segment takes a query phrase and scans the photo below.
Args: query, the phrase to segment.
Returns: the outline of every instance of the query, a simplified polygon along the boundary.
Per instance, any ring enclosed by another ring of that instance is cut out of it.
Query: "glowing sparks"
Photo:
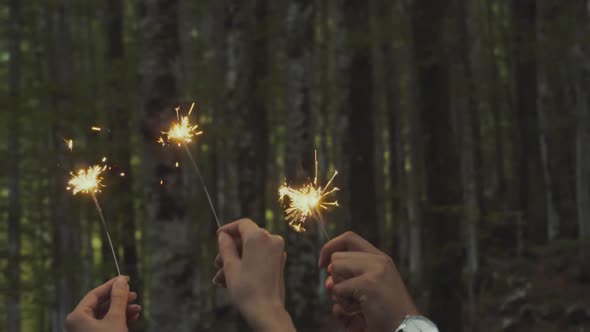
[[[125,177],[123,176],[127,175],[123,172],[121,172],[120,175],[121,177]]]
[[[317,215],[319,216],[322,210],[326,210],[331,206],[339,206],[337,201],[327,201],[326,197],[334,193],[340,189],[336,187],[330,188],[334,179],[338,173],[336,170],[329,182],[323,187],[318,185],[318,169],[317,152],[316,150],[315,163],[315,176],[313,182],[304,184],[301,188],[292,188],[285,183],[278,189],[279,197],[279,201],[283,203],[288,197],[288,204],[285,210],[287,220],[291,228],[298,232],[304,232],[307,220]]]
[[[67,147],[69,151],[73,151],[74,143],[73,139],[64,139],[64,143],[65,142]]]
[[[180,164],[178,163],[180,162],[176,162],[175,165],[176,168],[178,168]]]
[[[166,136],[157,138],[157,142],[164,145],[169,142],[173,142],[179,146],[183,143],[190,143],[193,137],[200,135],[204,132],[200,131],[197,131],[198,125],[196,124],[191,124],[189,117],[196,103],[192,103],[191,107],[186,117],[179,115],[180,107],[176,108],[177,121],[173,123],[169,130],[166,132],[161,132]]]
[[[80,192],[93,194],[99,192],[101,187],[105,187],[101,183],[103,179],[102,176],[102,172],[106,170],[106,166],[93,165],[85,169],[81,169],[76,173],[70,173],[72,176],[68,183],[68,190],[72,190],[72,193],[75,195]]]
[[[98,132],[102,131],[102,128],[101,127],[93,126],[91,128],[92,131],[96,131]]]
[[[101,161],[103,162],[103,163],[107,161],[107,157],[103,157]]]

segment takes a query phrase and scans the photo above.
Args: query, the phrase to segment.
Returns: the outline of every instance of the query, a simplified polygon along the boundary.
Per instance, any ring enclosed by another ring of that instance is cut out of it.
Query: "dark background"
[[[337,169],[340,207],[324,214],[331,236],[353,229],[393,257],[423,312],[439,324],[441,331],[577,331],[590,325],[590,248],[590,98],[589,2],[585,0],[200,0],[84,0],[11,0],[0,3],[0,91],[0,331],[61,331],[64,318],[85,292],[114,275],[114,265],[90,197],[65,191],[70,171],[107,157],[115,171],[106,175],[104,191],[99,194],[125,275],[129,274],[145,310],[136,331],[236,331],[244,328],[223,293],[210,285],[216,248],[215,224],[202,189],[182,149],[160,147],[155,140],[175,117],[174,107],[198,103],[193,118],[205,132],[190,147],[203,172],[222,222],[246,216],[287,238],[287,305],[300,331],[337,331],[323,287],[323,273],[317,269],[317,254],[325,240],[313,222],[306,234],[288,231],[276,192],[283,179],[299,184],[313,174],[313,151],[317,148],[323,182]],[[67,151],[63,138],[74,138],[74,152]]]

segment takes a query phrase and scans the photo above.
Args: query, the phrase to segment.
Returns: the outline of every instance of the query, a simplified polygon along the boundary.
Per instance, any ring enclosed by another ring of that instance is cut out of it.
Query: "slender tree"
[[[538,242],[543,237],[540,231],[546,227],[540,222],[545,220],[546,214],[534,208],[537,204],[545,206],[547,204],[539,194],[543,192],[543,188],[539,188],[539,182],[532,179],[542,177],[541,168],[541,160],[538,137],[537,97],[538,91],[537,60],[535,53],[535,48],[537,44],[536,31],[536,0],[512,0],[512,45],[514,68],[514,96],[513,109],[515,117],[514,121],[515,125],[513,129],[518,139],[514,142],[518,147],[514,150],[517,167],[513,168],[516,172],[515,179],[519,179],[519,194],[517,210],[521,211],[524,222],[527,226],[527,237]]]
[[[107,39],[106,52],[107,69],[106,82],[107,95],[106,99],[109,112],[113,158],[120,170],[120,176],[114,188],[110,188],[110,196],[118,199],[109,201],[113,203],[110,209],[113,224],[122,226],[123,267],[124,273],[131,277],[131,287],[140,294],[142,290],[138,268],[138,258],[136,238],[135,213],[133,206],[133,188],[132,184],[133,176],[131,165],[131,120],[130,107],[126,107],[128,104],[126,90],[125,54],[123,36],[123,31],[125,15],[123,3],[116,0],[107,0],[105,4],[105,12],[106,18],[105,27]]]
[[[459,140],[461,167],[461,179],[463,195],[463,226],[464,242],[467,248],[466,273],[469,308],[468,307],[470,329],[474,329],[476,316],[475,289],[476,278],[479,267],[479,253],[478,226],[480,219],[480,208],[478,196],[479,189],[481,185],[478,179],[476,160],[476,153],[478,149],[475,128],[478,124],[475,120],[476,114],[480,111],[477,88],[475,83],[482,77],[480,64],[481,54],[481,42],[479,36],[477,24],[478,14],[478,8],[470,1],[461,0],[456,3],[457,7],[460,45],[456,45],[460,62],[460,77],[455,79],[456,85],[453,90],[454,105],[458,120],[457,127],[459,133]]]
[[[574,52],[578,65],[581,70],[577,71],[575,82],[576,100],[576,139],[575,143],[576,159],[576,185],[577,201],[578,235],[580,239],[587,240],[590,236],[590,123],[590,101],[587,90],[590,83],[590,49],[588,46],[588,34],[589,30],[588,25],[590,14],[590,2],[586,0],[580,0],[577,4],[578,13],[577,22],[578,27]]]
[[[375,173],[373,153],[374,149],[374,138],[372,134],[374,129],[374,113],[375,104],[373,98],[373,71],[371,53],[370,35],[369,2],[356,0],[347,0],[343,2],[344,16],[350,60],[347,81],[349,85],[346,110],[349,119],[348,132],[348,144],[350,151],[349,187],[350,193],[350,205],[352,225],[353,230],[364,237],[372,243],[378,245],[379,233],[376,209]]]
[[[453,130],[450,106],[449,75],[449,61],[444,36],[447,7],[446,3],[435,0],[420,0],[415,2],[413,21],[419,92],[423,103],[421,111],[423,123],[427,178],[429,249],[434,254],[430,255],[430,314],[441,330],[462,331],[462,322],[461,271],[457,267],[462,265],[460,230],[453,208],[461,204],[462,198],[459,184],[461,183],[459,157],[452,134]]]
[[[21,225],[20,168],[20,143],[21,137],[20,126],[21,102],[20,98],[21,90],[21,36],[22,22],[20,0],[10,0],[10,69],[9,92],[12,106],[10,111],[8,136],[9,168],[7,173],[10,177],[8,197],[8,237],[9,241],[8,248],[8,261],[7,274],[10,291],[6,297],[7,305],[7,332],[21,332],[21,303],[20,299],[21,271]]]
[[[547,47],[547,43],[545,29],[547,29],[546,17],[546,0],[537,0],[536,5],[536,33],[538,45],[537,60],[537,81],[538,79],[536,105],[538,124],[538,139],[540,150],[543,180],[544,182],[544,198],[547,221],[547,238],[550,242],[555,239],[559,233],[560,219],[554,201],[553,181],[552,181],[548,139],[548,119],[550,92],[550,88],[548,79],[547,66],[545,59],[540,54],[541,50]]]

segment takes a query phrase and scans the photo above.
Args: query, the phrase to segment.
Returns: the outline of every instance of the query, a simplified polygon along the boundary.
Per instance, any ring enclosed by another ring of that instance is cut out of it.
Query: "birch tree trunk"
[[[21,259],[21,228],[20,176],[19,172],[20,156],[20,126],[21,103],[20,99],[21,79],[21,9],[19,0],[11,0],[9,5],[10,11],[10,72],[9,93],[12,105],[9,116],[8,145],[8,173],[9,177],[8,206],[8,258],[7,275],[9,290],[6,295],[7,305],[7,332],[21,332],[21,303],[20,299],[21,271],[20,265]]]
[[[549,156],[549,151],[547,133],[548,128],[547,117],[547,108],[550,96],[550,89],[545,66],[546,62],[542,57],[540,51],[545,45],[546,40],[544,30],[546,25],[544,16],[546,15],[544,5],[546,0],[537,0],[537,11],[536,28],[538,48],[537,56],[538,60],[537,65],[537,114],[539,131],[538,132],[538,137],[541,155],[542,171],[544,183],[544,194],[547,223],[547,237],[549,241],[555,240],[559,233],[560,219],[555,206]]]
[[[184,109],[191,105],[178,104],[177,95],[178,91],[177,82],[178,58],[180,46],[178,31],[178,0],[144,0],[143,5],[142,29],[145,33],[145,42],[140,69],[142,84],[142,104],[143,118],[141,126],[145,152],[144,157],[146,197],[148,210],[148,227],[147,234],[150,257],[148,270],[151,277],[147,286],[151,300],[148,309],[150,313],[149,331],[172,331],[187,332],[195,330],[198,301],[196,297],[197,282],[197,268],[194,259],[195,248],[193,229],[190,221],[186,215],[186,203],[183,194],[182,168],[175,167],[175,161],[179,160],[182,152],[170,147],[164,149],[154,141],[175,118],[174,107],[180,106]]]
[[[286,114],[287,140],[285,148],[285,162],[286,178],[289,183],[296,186],[302,184],[309,179],[313,179],[315,170],[314,161],[314,146],[311,111],[312,59],[312,41],[314,37],[314,20],[315,10],[313,0],[290,0],[287,7],[286,27],[286,54],[287,58],[286,71]],[[310,219],[306,233],[298,233],[289,228],[287,232],[286,247],[288,257],[286,269],[287,281],[287,306],[299,328],[305,330],[310,329],[314,324],[317,316],[318,282],[317,254],[319,249],[317,241],[318,228],[317,221]]]

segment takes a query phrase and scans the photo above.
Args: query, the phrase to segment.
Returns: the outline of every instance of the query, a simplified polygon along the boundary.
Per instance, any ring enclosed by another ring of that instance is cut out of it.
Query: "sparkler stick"
[[[167,142],[172,142],[178,146],[183,146],[200,181],[207,198],[214,217],[218,227],[222,227],[217,214],[215,208],[201,172],[193,156],[188,147],[188,143],[192,142],[192,138],[203,134],[203,131],[197,131],[198,125],[191,124],[188,116],[191,114],[194,108],[195,104],[193,101],[187,116],[179,116],[180,107],[175,108],[177,118],[177,122],[173,123],[168,132],[162,132],[166,137],[159,137],[157,142],[165,146]],[[179,166],[178,161],[175,166]]]
[[[106,234],[114,260],[116,266],[117,272],[120,277],[121,274],[120,269],[114,248],[109,231],[108,230],[102,210],[102,209],[94,193],[91,193],[91,196],[98,212],[102,223],[103,228]]]
[[[193,167],[198,176],[203,188],[207,198],[218,227],[221,227],[221,224],[219,220],[213,203],[208,190],[205,184],[204,180],[202,176],[199,168],[192,155],[186,143],[183,143],[184,147],[190,160]]]
[[[288,197],[289,201],[285,209],[286,216],[285,218],[288,222],[289,226],[298,232],[305,232],[305,225],[309,218],[313,218],[317,220],[320,225],[323,232],[327,239],[330,239],[325,228],[323,218],[321,214],[322,210],[326,210],[331,206],[339,206],[337,201],[326,201],[326,197],[338,191],[337,187],[330,189],[333,181],[339,172],[335,171],[331,179],[323,187],[318,184],[318,170],[319,166],[317,158],[317,150],[315,153],[315,174],[313,182],[306,183],[301,188],[295,189],[289,186],[285,183],[279,187],[279,201],[284,202]]]
[[[100,192],[100,188],[105,186],[101,183],[103,179],[101,173],[106,170],[107,166],[94,165],[86,169],[81,169],[75,174],[71,172],[72,178],[69,180],[67,189],[72,190],[73,196],[80,192],[81,193],[89,194],[92,198],[99,215],[111,249],[118,275],[122,275],[121,274],[113,243],[109,232],[106,223],[102,209],[96,197],[96,193]]]

